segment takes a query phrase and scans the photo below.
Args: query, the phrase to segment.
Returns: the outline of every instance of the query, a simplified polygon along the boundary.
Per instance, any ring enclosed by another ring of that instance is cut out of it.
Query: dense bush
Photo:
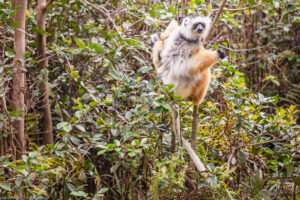
[[[98,10],[92,7],[84,1],[68,0],[53,1],[47,14],[47,44],[50,58],[48,71],[51,91],[52,111],[56,139],[54,145],[41,145],[38,104],[40,94],[37,83],[44,72],[37,70],[37,60],[35,34],[40,31],[36,28],[35,1],[29,1],[27,16],[27,90],[28,110],[26,114],[26,131],[29,143],[26,154],[16,162],[8,155],[0,157],[0,196],[5,198],[34,199],[237,199],[295,199],[299,197],[300,174],[299,161],[299,134],[300,128],[297,122],[297,103],[299,108],[299,94],[299,77],[293,77],[292,71],[299,75],[299,39],[297,35],[299,20],[296,1],[229,1],[226,7],[231,8],[254,6],[254,8],[235,11],[225,11],[217,25],[216,32],[224,32],[221,37],[215,39],[207,48],[248,49],[266,45],[271,47],[256,50],[242,51],[228,50],[228,58],[214,67],[212,80],[208,96],[200,106],[196,150],[198,155],[208,168],[208,177],[203,177],[189,166],[189,157],[178,140],[175,153],[171,153],[170,112],[170,103],[180,108],[181,124],[185,138],[190,138],[192,123],[192,111],[191,102],[182,100],[175,96],[171,86],[163,86],[159,78],[154,75],[150,56],[151,48],[149,38],[150,34],[164,27],[177,13],[178,6],[175,1],[89,1],[100,6]],[[13,42],[6,38],[13,38],[14,24],[9,20],[14,13],[6,2],[0,0],[0,39],[2,56],[1,63],[1,97],[9,88],[8,84],[12,72]],[[207,14],[212,8],[218,8],[219,2],[188,1],[186,12]],[[2,110],[0,127],[14,119],[15,114],[9,106],[9,115]],[[245,41],[241,31],[249,28],[252,18],[259,22]],[[281,68],[277,71],[265,62],[272,63]],[[285,48],[288,39],[293,40],[295,44]],[[8,133],[0,131],[2,137],[7,137]],[[287,92],[281,93],[285,84]],[[293,91],[293,95],[288,98],[288,93]],[[249,67],[258,60],[254,68]],[[242,41],[248,42],[246,47]],[[273,49],[271,45],[279,45]]]

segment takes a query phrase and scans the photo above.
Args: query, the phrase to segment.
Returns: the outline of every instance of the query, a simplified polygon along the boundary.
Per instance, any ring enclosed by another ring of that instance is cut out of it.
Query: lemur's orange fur
[[[175,90],[178,95],[182,93],[187,94],[185,97],[193,97],[193,103],[197,105],[203,100],[205,96],[210,82],[211,74],[210,69],[216,62],[220,60],[219,56],[217,51],[213,51],[207,50],[199,46],[199,47],[191,53],[191,59],[193,59],[193,63],[189,67],[189,73],[195,77],[199,76],[201,73],[202,77],[196,83],[192,88],[187,88]],[[165,40],[171,33],[173,31],[179,26],[177,21],[172,21],[164,32],[160,36],[160,40],[156,41],[154,45],[152,55],[155,68],[155,73],[159,75],[157,70],[160,68],[161,64],[159,57],[160,50],[164,48],[164,44]]]

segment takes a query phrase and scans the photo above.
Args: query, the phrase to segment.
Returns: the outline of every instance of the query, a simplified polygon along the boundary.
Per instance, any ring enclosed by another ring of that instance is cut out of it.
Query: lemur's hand
[[[160,34],[161,34],[159,31],[158,33],[152,34],[151,37],[151,45],[154,45],[155,42],[159,40],[160,40]]]
[[[226,57],[225,52],[221,50],[217,50],[218,56],[218,57],[222,59]]]

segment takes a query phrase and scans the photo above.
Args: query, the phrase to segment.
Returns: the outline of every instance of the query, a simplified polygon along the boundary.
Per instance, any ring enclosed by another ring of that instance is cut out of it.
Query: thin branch
[[[244,147],[249,146],[254,146],[266,144],[271,143],[285,141],[287,141],[287,139],[274,139],[276,140],[272,140],[264,142],[256,143],[244,144],[237,147],[232,150],[231,154],[230,154],[227,162],[227,166],[226,169],[228,170],[230,169],[231,161],[233,158],[237,150]]]
[[[268,46],[262,46],[254,48],[248,49],[234,49],[227,47],[223,46],[225,45],[220,45],[220,44],[218,45],[228,50],[239,52],[242,51],[252,51],[260,49],[270,47]]]
[[[187,0],[181,0],[181,8],[180,15],[183,16],[185,15],[185,11]]]
[[[6,103],[5,94],[1,97],[2,105],[1,103],[2,108],[5,112],[6,115],[8,119],[10,135],[10,145],[11,145],[13,161],[15,162],[16,160],[16,149],[14,141],[16,141],[20,147],[20,145],[19,140],[16,139],[13,132],[13,128],[12,126],[13,122],[9,113],[7,109]]]
[[[216,23],[216,22],[218,19],[223,10],[224,7],[227,1],[228,0],[222,0],[222,2],[218,11],[215,17],[214,18],[212,23],[208,31],[206,38],[204,38],[204,44],[207,44],[206,43],[206,42],[210,35]],[[205,46],[207,45],[205,45],[203,45]]]
[[[53,2],[53,0],[49,0],[46,4],[45,9],[47,9]]]
[[[193,116],[192,130],[191,141],[191,146],[195,151],[196,149],[196,142],[197,130],[198,122],[197,124],[199,112],[198,111],[198,105],[194,105]]]
[[[287,139],[274,139],[276,140],[272,140],[264,142],[256,143],[244,144],[237,147],[234,149],[238,149],[248,146],[255,146],[265,144],[278,142],[287,141]]]
[[[239,11],[251,9],[256,8],[262,5],[263,4],[259,4],[251,7],[240,8],[234,9],[226,9],[223,11]],[[210,11],[214,12],[218,10],[219,9],[213,9]]]
[[[121,39],[124,41],[124,39],[121,32],[120,32],[113,19],[112,19],[108,10],[101,6],[93,4],[85,0],[81,0],[84,4],[88,5],[93,8],[99,11],[105,15],[109,20],[112,24],[114,28],[117,32]]]
[[[223,34],[224,30],[222,30],[216,37],[207,44],[207,46],[210,46],[214,41],[215,43],[216,38],[217,39]]]

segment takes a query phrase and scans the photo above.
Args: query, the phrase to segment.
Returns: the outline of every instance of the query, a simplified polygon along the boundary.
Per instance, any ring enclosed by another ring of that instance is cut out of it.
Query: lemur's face
[[[189,32],[189,36],[194,38],[196,37],[200,37],[206,34],[207,31],[210,25],[211,21],[209,17],[197,16],[196,16],[192,15],[194,16],[189,16],[184,18],[182,21],[181,26],[185,28],[183,29],[188,32]]]

